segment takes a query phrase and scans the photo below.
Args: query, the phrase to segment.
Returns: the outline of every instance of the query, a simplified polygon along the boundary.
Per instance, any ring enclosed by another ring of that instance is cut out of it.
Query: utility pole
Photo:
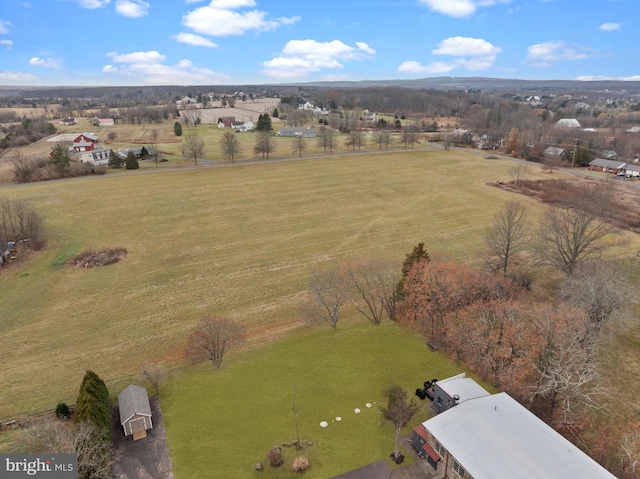
[[[573,169],[575,164],[576,157],[578,144],[579,139],[575,138],[574,141],[574,148],[572,158],[572,164],[571,168]]]

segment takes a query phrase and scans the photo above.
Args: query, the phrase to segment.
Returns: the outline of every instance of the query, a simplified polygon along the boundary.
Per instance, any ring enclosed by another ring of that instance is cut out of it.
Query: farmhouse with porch
[[[440,477],[463,479],[564,479],[569,478],[614,479],[613,475],[511,397],[507,393],[490,394],[471,379],[460,375],[436,383],[445,383],[443,403],[455,389],[457,398],[436,416],[413,428],[411,444],[421,458],[425,460]]]
[[[145,387],[134,385],[130,385],[118,395],[118,400],[120,417],[120,421],[124,431],[125,436],[133,436],[134,441],[144,438],[148,435],[146,431],[153,428],[151,409],[146,389]]]

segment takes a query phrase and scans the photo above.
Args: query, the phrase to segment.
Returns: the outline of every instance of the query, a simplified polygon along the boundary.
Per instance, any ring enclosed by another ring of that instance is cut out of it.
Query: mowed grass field
[[[312,465],[304,477],[324,479],[390,456],[394,448],[394,430],[391,424],[383,420],[379,406],[387,406],[382,390],[397,383],[411,394],[427,380],[449,377],[462,371],[459,366],[440,353],[430,351],[419,337],[414,336],[395,323],[387,321],[376,327],[361,316],[342,322],[336,332],[327,327],[315,327],[233,357],[218,372],[208,363],[177,372],[161,391],[161,400],[175,475],[177,479],[214,478],[294,478],[292,464],[295,457],[306,456]],[[267,455],[272,446],[296,440],[295,400],[300,440],[314,443],[300,452],[293,447],[282,447],[285,464],[276,470],[270,466]],[[427,401],[422,401],[422,407],[403,433],[408,434],[413,426],[428,419]],[[265,470],[255,471],[255,462],[264,462]],[[319,425],[322,421],[329,423],[325,429]],[[411,461],[405,444],[404,455]]]
[[[59,400],[74,403],[83,371],[93,368],[105,381],[114,395],[138,373],[142,362],[180,365],[187,336],[202,316],[213,314],[229,316],[248,325],[253,343],[274,340],[304,324],[300,310],[306,298],[307,283],[313,272],[336,266],[345,260],[370,257],[401,259],[419,242],[424,241],[429,251],[443,251],[462,259],[478,259],[484,249],[482,234],[495,213],[512,194],[486,185],[487,181],[508,180],[509,161],[483,159],[482,155],[453,151],[405,151],[381,155],[320,158],[281,163],[75,179],[0,189],[0,197],[22,198],[31,202],[45,218],[50,240],[48,248],[11,271],[0,271],[0,344],[7,345],[0,350],[0,420],[53,408]],[[65,264],[81,250],[126,247],[129,255],[119,264],[97,269],[72,269]],[[540,176],[539,170],[531,170],[530,178]],[[535,209],[535,202],[521,198]]]

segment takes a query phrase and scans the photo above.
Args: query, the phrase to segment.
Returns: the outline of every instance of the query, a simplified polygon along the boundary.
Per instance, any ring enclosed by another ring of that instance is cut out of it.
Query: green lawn
[[[340,324],[336,333],[327,326],[313,328],[233,357],[218,372],[209,364],[190,367],[178,373],[161,392],[161,401],[176,479],[211,477],[230,478],[296,478],[291,468],[294,457],[303,455],[309,458],[311,466],[305,478],[327,478],[389,456],[393,449],[394,435],[393,426],[382,419],[379,406],[386,404],[382,396],[383,389],[393,384],[399,384],[411,394],[426,380],[448,377],[461,372],[460,367],[443,355],[429,351],[422,340],[390,321],[375,326],[359,317]],[[301,439],[314,444],[300,452],[283,446],[285,463],[279,470],[268,466],[267,453],[272,446],[296,439],[293,403],[296,389],[299,431]],[[415,416],[406,430],[429,418],[424,406]],[[255,462],[263,462],[267,468],[259,473],[254,470]],[[329,422],[328,428],[320,427],[320,421]]]
[[[349,259],[376,257],[400,261],[419,242],[424,241],[428,250],[445,251],[459,258],[477,258],[483,250],[482,233],[493,215],[512,194],[486,185],[488,181],[508,180],[509,162],[456,151],[405,151],[381,155],[319,158],[293,162],[76,179],[0,189],[0,196],[28,199],[44,217],[50,239],[49,248],[14,269],[0,271],[0,344],[7,345],[0,349],[0,420],[53,408],[60,400],[73,404],[85,369],[93,369],[103,378],[114,395],[136,375],[144,361],[180,365],[185,340],[193,326],[206,314],[228,315],[248,325],[254,341],[276,337],[301,325],[300,312],[310,274]],[[124,262],[101,269],[71,269],[64,264],[79,251],[123,246],[129,253]],[[529,177],[541,177],[537,169]]]

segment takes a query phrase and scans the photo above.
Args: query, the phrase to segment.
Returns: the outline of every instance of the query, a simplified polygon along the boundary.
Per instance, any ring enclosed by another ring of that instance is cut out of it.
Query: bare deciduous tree
[[[329,150],[330,155],[335,147],[335,137],[334,130],[325,126],[321,126],[318,131],[317,142],[318,140],[318,146],[322,147],[325,154]]]
[[[520,183],[524,180],[528,172],[528,166],[523,163],[518,163],[509,168],[509,174],[511,178],[513,184],[516,189],[520,188]]]
[[[0,201],[0,238],[6,241],[18,241],[26,239],[36,248],[42,246],[44,232],[43,221],[39,214],[29,206],[22,200],[4,199]]]
[[[182,111],[181,116],[187,127],[192,126],[197,126],[199,123],[200,115],[200,111],[194,107],[188,108]]]
[[[269,131],[262,131],[258,133],[253,150],[255,154],[261,154],[263,158],[269,159],[270,154],[274,152],[275,148],[275,143]]]
[[[110,444],[104,439],[104,435],[91,422],[85,421],[75,424],[70,421],[46,420],[30,427],[24,431],[15,447],[15,453],[19,450],[29,453],[45,453],[78,454],[78,479],[110,479],[113,460]]]
[[[151,145],[152,151],[151,153],[154,159],[157,168],[158,166],[158,147],[159,131],[156,129],[152,129],[151,132]]]
[[[528,228],[526,208],[519,201],[509,201],[505,205],[495,216],[491,225],[485,235],[485,239],[490,252],[498,261],[498,268],[505,277],[507,275],[508,267],[517,255],[524,251],[528,243]]]
[[[186,351],[188,356],[194,360],[210,360],[216,370],[220,369],[225,354],[233,347],[243,342],[245,338],[245,331],[243,326],[233,320],[217,317],[207,317],[202,320],[191,334],[189,338]]]
[[[200,136],[193,134],[184,136],[181,146],[181,151],[184,157],[188,157],[193,159],[196,167],[198,164],[198,158],[202,158],[204,154],[205,150],[204,143]]]
[[[36,165],[34,160],[30,158],[26,158],[21,151],[16,149],[9,160],[13,166],[14,180],[18,183],[24,183],[31,182],[34,178],[36,170]]]
[[[152,364],[146,364],[141,367],[140,375],[143,379],[149,382],[155,394],[159,396],[159,389],[160,385],[164,378],[164,372],[158,365]]]
[[[613,264],[603,262],[579,268],[573,276],[569,277],[562,290],[562,295],[566,301],[580,308],[586,312],[588,319],[586,335],[583,341],[584,346],[593,350],[601,340],[602,333],[605,329],[618,330],[625,328],[625,311],[630,301],[635,296],[630,285],[624,278],[624,274]]]
[[[235,133],[231,131],[226,131],[219,140],[223,154],[228,162],[234,162],[236,157],[240,151],[240,144],[238,139]]]
[[[309,286],[309,290],[311,297],[311,303],[307,311],[308,316],[313,320],[321,320],[326,322],[336,331],[341,308],[349,301],[349,287],[347,278],[342,271],[336,269],[314,274]]]
[[[615,229],[611,225],[599,221],[596,215],[584,209],[579,204],[571,207],[556,206],[549,208],[539,227],[539,241],[537,247],[537,253],[540,259],[547,264],[571,276],[579,265],[598,256],[608,245],[603,241],[606,236],[614,233]]]
[[[538,381],[533,387],[532,398],[539,397],[549,400],[550,406],[549,420],[554,421],[556,409],[560,406],[562,414],[560,422],[567,423],[576,404],[581,403],[591,407],[602,408],[599,397],[602,393],[600,378],[595,364],[591,357],[589,349],[584,347],[583,339],[586,333],[586,315],[578,310],[565,310],[551,312],[538,319],[541,324],[538,330],[543,337],[545,345],[539,356],[536,366],[539,373]]]
[[[364,146],[366,139],[362,131],[358,130],[351,130],[348,135],[347,139],[345,141],[345,146],[351,147],[353,151],[357,150],[361,150],[362,146]]]
[[[303,137],[300,135],[296,135],[292,140],[292,154],[297,154],[301,158],[303,153],[306,149],[306,144]]]
[[[366,318],[374,324],[380,324],[386,315],[390,319],[395,319],[396,299],[396,288],[400,275],[394,262],[373,260],[346,265],[346,272],[355,288],[358,299],[355,306]]]
[[[378,144],[380,150],[384,147],[385,151],[389,144],[391,136],[391,131],[387,129],[379,129],[374,131],[373,138],[376,144]]]

